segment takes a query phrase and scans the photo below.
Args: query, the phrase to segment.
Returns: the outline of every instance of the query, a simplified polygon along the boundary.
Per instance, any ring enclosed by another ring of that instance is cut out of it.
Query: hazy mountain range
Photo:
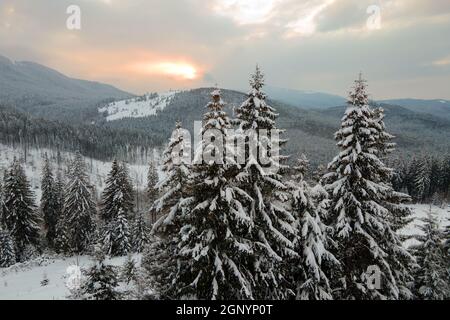
[[[23,112],[33,119],[57,120],[61,125],[72,126],[71,132],[76,132],[77,122],[81,126],[92,125],[101,136],[107,136],[115,130],[121,133],[121,144],[126,143],[127,131],[134,147],[138,141],[154,144],[146,147],[161,146],[166,142],[177,120],[182,120],[184,126],[192,131],[194,120],[201,120],[210,96],[211,88],[202,88],[162,95],[154,94],[138,97],[109,85],[94,82],[72,79],[56,71],[32,62],[13,62],[0,56],[0,105],[4,108],[14,108],[14,112]],[[269,97],[269,101],[279,112],[279,126],[287,129],[287,135],[290,140],[287,152],[293,154],[304,152],[316,163],[329,161],[336,152],[333,134],[339,126],[340,120],[344,112],[346,98],[324,93],[269,87],[265,90]],[[386,121],[389,131],[396,135],[399,153],[414,152],[432,152],[441,153],[450,151],[450,102],[443,100],[428,100],[402,99],[377,102],[386,109]],[[239,105],[247,98],[243,92],[222,89],[223,98],[227,103],[227,110],[232,116],[234,107]],[[0,128],[7,125],[7,121],[0,121]],[[78,147],[72,140],[67,146]]]

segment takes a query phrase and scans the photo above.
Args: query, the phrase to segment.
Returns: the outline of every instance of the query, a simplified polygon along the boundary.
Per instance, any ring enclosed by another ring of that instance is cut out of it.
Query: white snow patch
[[[409,225],[400,231],[401,234],[409,236],[423,234],[419,227],[425,223],[419,219],[426,218],[430,208],[430,204],[415,204],[413,205],[407,205],[412,209],[414,218],[415,218]],[[431,208],[433,213],[442,229],[450,224],[450,207],[443,208],[436,206],[432,205]],[[418,244],[417,240],[413,239],[409,239],[405,242],[405,246],[408,247]]]
[[[141,118],[156,115],[158,111],[164,110],[176,94],[181,91],[170,91],[165,93],[153,94],[147,94],[143,96],[120,101],[113,102],[104,107],[98,109],[99,113],[106,113],[106,121],[113,121],[128,118]]]
[[[65,300],[69,293],[66,283],[68,276],[67,269],[69,266],[78,265],[82,269],[89,268],[93,263],[92,258],[87,256],[65,258],[59,257],[40,257],[28,262],[21,264],[17,264],[8,268],[0,268],[0,300]],[[106,263],[115,266],[122,266],[127,257],[117,257],[106,260]],[[45,277],[49,280],[47,285],[42,286],[41,282]],[[132,258],[140,265],[140,256],[136,256]]]

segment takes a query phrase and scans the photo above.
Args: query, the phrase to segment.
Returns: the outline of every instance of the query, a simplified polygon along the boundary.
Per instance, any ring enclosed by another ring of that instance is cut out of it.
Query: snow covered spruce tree
[[[159,179],[158,178],[158,174],[155,165],[153,161],[152,160],[149,164],[147,176],[147,195],[149,206],[151,207],[156,199],[158,198],[158,191],[156,187],[158,183]]]
[[[64,210],[65,220],[63,228],[67,234],[71,251],[75,253],[83,253],[87,251],[92,240],[92,235],[95,229],[94,218],[96,211],[96,206],[92,198],[84,161],[80,153],[77,152],[70,169],[70,180],[68,183],[65,198],[63,212]]]
[[[16,258],[14,241],[10,234],[8,230],[3,230],[1,226],[0,227],[0,268],[5,268],[10,266],[16,263]]]
[[[234,122],[238,125],[237,136],[238,144],[245,146],[243,170],[238,174],[237,178],[241,183],[241,188],[253,199],[251,203],[246,209],[252,220],[251,236],[253,243],[254,256],[253,277],[255,285],[253,298],[277,299],[285,298],[289,295],[283,273],[282,262],[284,258],[296,256],[292,242],[295,232],[293,225],[295,220],[291,213],[284,207],[287,199],[286,188],[282,181],[281,172],[287,168],[283,163],[287,158],[280,154],[280,147],[287,142],[279,137],[284,131],[277,128],[275,121],[278,116],[274,109],[266,103],[266,96],[261,90],[264,84],[264,77],[258,65],[250,80],[251,90],[248,94],[248,99],[239,107],[235,110],[236,116]]]
[[[439,228],[436,218],[431,210],[431,206],[426,218],[423,218],[424,225],[419,226],[422,234],[414,237],[421,243],[411,249],[416,257],[419,266],[415,271],[414,280],[415,278],[415,293],[418,298],[425,300],[441,300],[450,297],[450,287],[448,270],[449,266],[449,257],[443,245],[444,234]]]
[[[393,169],[381,164],[382,165],[374,166],[371,172],[371,180],[384,185],[385,191],[384,200],[382,200],[382,204],[387,210],[387,214],[386,218],[391,220],[391,227],[394,231],[398,231],[406,226],[413,221],[411,209],[401,204],[411,201],[411,197],[408,195],[397,191],[393,188],[392,183],[394,173]],[[387,132],[384,121],[384,112],[383,108],[377,108],[372,111],[373,121],[370,125],[370,129],[373,134],[373,140],[371,143],[371,148],[378,158],[382,161],[395,150],[396,143],[391,142],[395,137]]]
[[[410,264],[414,263],[411,255],[403,248],[400,238],[395,232],[388,206],[391,187],[384,181],[385,177],[379,173],[387,170],[379,157],[379,151],[376,147],[378,134],[375,128],[376,119],[368,104],[368,96],[365,82],[360,75],[350,95],[347,109],[342,121],[341,127],[336,134],[337,146],[342,150],[328,166],[329,173],[325,174],[326,188],[330,194],[329,216],[333,232],[333,239],[337,245],[332,251],[339,261],[341,266],[338,277],[340,281],[334,284],[335,297],[342,299],[397,299],[411,296],[408,286]],[[374,285],[372,275],[380,279],[380,286]]]
[[[414,199],[419,203],[425,200],[426,196],[429,186],[430,182],[429,180],[430,176],[428,158],[425,156],[418,160],[413,183],[414,189]]]
[[[71,254],[70,235],[70,228],[68,224],[67,217],[66,213],[64,209],[65,196],[66,192],[66,186],[69,186],[64,181],[64,179],[59,170],[56,177],[56,187],[55,189],[57,200],[61,205],[61,213],[57,221],[55,230],[56,232],[56,236],[54,242],[54,248],[57,253],[64,254]]]
[[[104,223],[103,238],[103,244],[107,253],[116,256],[126,255],[131,249],[131,237],[129,225],[129,220],[132,214],[133,206],[133,198],[128,177],[124,165],[120,165],[117,160],[114,159],[111,170],[106,180],[106,187],[102,194],[100,215]]]
[[[47,243],[50,248],[55,248],[55,240],[57,236],[56,227],[57,229],[57,224],[62,212],[62,205],[61,200],[53,174],[50,165],[49,160],[46,153],[44,161],[44,166],[42,174],[41,189],[42,193],[41,200],[41,209],[42,215],[44,219],[44,224],[46,233],[46,237]]]
[[[327,265],[328,270],[337,267],[339,263],[333,255],[328,250],[328,238],[326,227],[322,221],[319,213],[319,209],[315,202],[314,196],[314,192],[305,179],[303,178],[309,163],[304,155],[297,160],[297,165],[292,168],[294,174],[291,181],[285,182],[292,196],[291,203],[291,210],[296,220],[295,225],[296,235],[294,239],[294,248],[298,255],[294,258],[288,260],[287,265],[289,269],[289,279],[295,293],[296,299],[307,300],[327,300],[332,299],[332,293],[329,278],[322,266]]]
[[[35,203],[34,195],[27,179],[23,168],[18,160],[14,158],[13,162],[5,175],[3,191],[4,197],[4,204],[3,219],[5,227],[10,233],[14,241],[16,248],[16,256],[19,261],[27,260],[26,253],[27,246],[37,247],[39,244],[39,224],[40,220]]]
[[[153,208],[156,214],[159,218],[154,224],[151,232],[156,237],[144,255],[143,266],[147,272],[151,286],[155,291],[159,298],[173,298],[176,294],[176,289],[171,282],[177,271],[179,257],[176,252],[177,245],[179,241],[179,232],[181,225],[181,217],[183,213],[183,204],[189,196],[188,183],[190,175],[190,141],[187,141],[187,132],[181,127],[181,123],[177,121],[176,128],[173,132],[167,147],[163,154],[163,163],[162,170],[165,176],[157,185],[160,196],[154,203]]]
[[[224,105],[219,90],[214,90],[211,94],[212,100],[207,106],[207,111],[203,118],[203,126],[201,132],[201,142],[196,150],[194,163],[192,167],[192,180],[190,186],[192,197],[187,201],[188,205],[183,221],[183,226],[180,231],[179,254],[184,262],[180,267],[174,279],[174,284],[177,288],[176,297],[181,298],[214,300],[219,299],[254,299],[253,290],[255,280],[252,273],[255,261],[254,246],[249,237],[253,221],[245,210],[244,204],[249,204],[252,200],[243,190],[238,187],[234,178],[240,169],[235,160],[232,151],[227,154],[226,147],[231,127],[229,118],[223,110]]]
[[[136,214],[133,222],[131,236],[132,234],[132,250],[135,252],[142,253],[147,246],[150,242],[150,229],[145,220],[144,215],[141,211]]]
[[[118,285],[118,277],[117,273],[112,266],[105,263],[105,255],[101,249],[97,248],[94,259],[95,259],[94,264],[85,272],[86,278],[80,289],[80,295],[83,300],[120,300],[120,294],[117,289]]]

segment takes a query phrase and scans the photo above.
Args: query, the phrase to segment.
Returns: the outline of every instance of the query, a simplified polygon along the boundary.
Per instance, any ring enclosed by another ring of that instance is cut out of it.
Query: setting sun
[[[183,63],[173,63],[169,62],[167,63],[161,63],[156,65],[157,69],[161,70],[161,73],[167,74],[168,75],[182,78],[186,79],[191,80],[195,79],[197,76],[197,70],[191,65]]]
[[[195,80],[198,76],[198,72],[197,68],[193,65],[185,62],[172,62],[165,61],[161,62],[144,62],[138,63],[132,66],[132,69],[136,72],[149,75],[160,75],[167,76],[173,78],[177,80]]]

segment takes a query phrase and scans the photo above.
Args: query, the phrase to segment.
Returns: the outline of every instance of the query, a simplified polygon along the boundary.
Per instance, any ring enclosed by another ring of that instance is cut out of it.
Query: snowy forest
[[[239,106],[230,111],[220,89],[210,89],[210,100],[204,109],[199,145],[194,147],[187,141],[182,121],[161,124],[174,130],[159,158],[152,157],[146,166],[145,187],[138,188],[129,165],[149,152],[164,135],[150,138],[141,134],[88,126],[83,130],[66,127],[63,132],[54,121],[31,123],[31,132],[22,132],[19,126],[27,120],[10,121],[10,126],[2,126],[2,143],[18,147],[20,154],[11,159],[0,180],[0,280],[0,292],[13,291],[22,271],[37,270],[38,287],[64,293],[59,299],[92,300],[444,300],[450,299],[450,155],[417,153],[410,158],[396,150],[395,138],[385,125],[385,109],[369,102],[369,88],[361,73],[350,89],[346,109],[342,116],[340,127],[334,134],[336,152],[326,163],[310,162],[311,155],[287,146],[298,146],[302,141],[290,141],[286,129],[278,123],[279,115],[264,92],[265,76],[258,66],[251,76],[249,92]],[[26,173],[28,145],[23,140],[42,146],[69,151],[74,145],[79,148],[64,167],[47,153],[43,154],[38,197]],[[87,156],[113,159],[99,191],[89,173]],[[75,271],[58,280],[50,274],[51,262],[68,260]],[[0,108],[0,120],[20,116]],[[262,163],[262,154],[268,155],[275,170],[267,170],[267,163]],[[211,139],[210,130],[220,133],[223,141]],[[205,154],[225,161],[204,161]],[[268,142],[262,137],[262,130],[271,132]],[[249,130],[256,133],[247,140],[245,135]],[[239,142],[244,141],[244,148],[237,149]],[[252,142],[256,147],[256,155],[250,148]]]

